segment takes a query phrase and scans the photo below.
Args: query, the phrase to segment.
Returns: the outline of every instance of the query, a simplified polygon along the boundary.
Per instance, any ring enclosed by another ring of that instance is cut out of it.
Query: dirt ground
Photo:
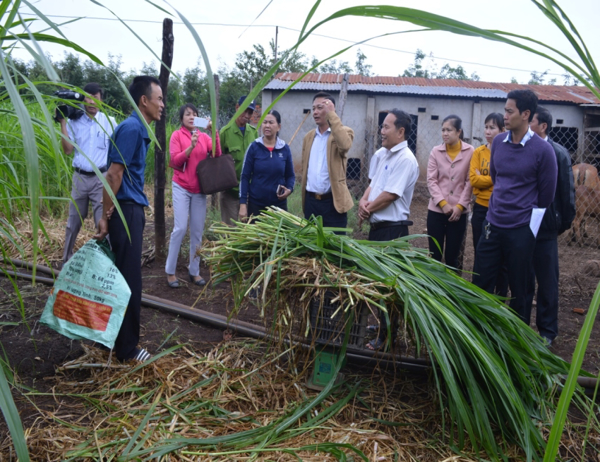
[[[0,278],[0,289],[2,296],[0,303],[0,340],[6,360],[22,384],[40,391],[50,391],[47,378],[55,375],[55,368],[68,361],[80,357],[83,351],[80,341],[73,341],[56,333],[38,322],[50,292],[50,287],[40,284],[33,285],[23,280],[18,281],[25,309],[22,314],[12,283],[7,278]],[[560,293],[559,336],[550,348],[553,352],[569,362],[586,315],[573,313],[574,308],[588,309],[598,279],[585,270],[588,261],[600,261],[600,249],[589,247],[568,246],[566,238],[560,238],[559,250],[561,268],[560,279]],[[227,314],[233,302],[230,289],[227,284],[202,288],[191,284],[187,278],[187,237],[179,259],[177,272],[182,286],[178,289],[167,288],[164,266],[155,261],[143,266],[143,292],[211,312],[222,314]],[[154,354],[174,344],[188,343],[198,351],[205,351],[224,340],[223,331],[152,309],[143,307],[141,317],[141,344]],[[600,329],[596,322],[587,349],[583,366],[587,371],[597,374],[600,369]],[[46,403],[40,397],[34,405],[20,394],[16,399],[26,429],[35,420],[40,408],[53,405],[53,397],[48,397]],[[414,201],[412,219],[414,223],[411,234],[426,233],[426,193],[418,189]],[[473,252],[470,226],[465,247],[464,269],[471,270],[473,262]],[[149,215],[144,240],[144,249],[152,248],[154,241],[152,219]],[[248,311],[241,314],[241,318],[246,321],[261,323],[256,313]],[[203,265],[200,273],[206,280],[210,281],[210,269]],[[427,240],[419,237],[413,244],[425,247]],[[23,313],[27,322],[22,322]],[[172,224],[167,226],[168,231],[172,228]],[[535,329],[535,319],[531,324]]]

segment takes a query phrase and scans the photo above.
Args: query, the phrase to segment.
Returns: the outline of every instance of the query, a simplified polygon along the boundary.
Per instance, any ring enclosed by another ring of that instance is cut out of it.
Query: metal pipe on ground
[[[226,316],[221,315],[194,308],[147,294],[142,294],[142,305],[182,317],[222,329],[230,329],[241,335],[266,340],[273,339],[263,327],[239,320],[228,320]],[[400,357],[387,353],[375,352],[367,350],[349,349],[346,354],[348,362],[369,366],[378,366],[386,369],[405,370],[416,372],[428,372],[432,366],[427,361],[411,358]],[[7,270],[6,274],[32,281],[32,275]],[[36,282],[48,285],[53,285],[55,280],[36,275]],[[306,348],[314,347],[306,339],[301,338],[292,339]],[[37,265],[37,271],[51,274],[51,269]],[[24,268],[32,269],[33,265],[27,262],[20,262]]]
[[[150,295],[143,294],[141,303],[145,306],[181,316],[194,321],[204,323],[217,328],[231,329],[242,335],[260,339],[268,339],[272,338],[263,327],[239,320],[228,320],[226,316],[208,312]],[[395,355],[367,350],[354,350],[349,349],[346,354],[349,362],[369,366],[377,365],[384,368],[411,370],[417,372],[428,372],[431,368],[431,363],[420,359],[399,357]],[[596,387],[598,379],[593,377],[580,377],[578,379],[578,384],[586,389],[588,395],[592,395]],[[10,262],[15,266],[24,267],[32,271],[34,264],[18,260],[10,260],[0,259],[5,263]],[[37,265],[36,270],[43,273],[56,276],[61,272],[58,270],[54,270],[43,265]],[[6,270],[1,275],[5,274],[29,280],[33,279],[32,275]],[[48,285],[53,285],[55,280],[36,275],[36,281]],[[310,347],[314,346],[301,339],[293,339],[305,347]]]
[[[145,294],[143,294],[142,301],[144,305],[157,309],[161,309],[172,312],[176,311],[179,315],[224,329],[233,328],[241,334],[256,337],[251,334],[251,330],[260,329],[262,335],[268,335],[262,327],[246,322],[235,320],[227,321],[226,317],[187,306],[176,302]],[[432,365],[429,362],[421,359],[402,357],[388,353],[365,350],[349,347],[349,354],[352,356],[359,356],[364,357],[366,362],[374,361],[379,362],[383,361],[398,362],[404,364],[412,364],[429,367]],[[37,271],[47,274],[57,276],[61,271],[41,265],[37,265]],[[34,265],[32,263],[19,260],[10,260],[14,265],[33,270]],[[307,343],[305,339],[301,338],[295,338],[295,340],[301,343]],[[192,319],[200,313],[201,319]],[[169,307],[175,308],[171,311]]]

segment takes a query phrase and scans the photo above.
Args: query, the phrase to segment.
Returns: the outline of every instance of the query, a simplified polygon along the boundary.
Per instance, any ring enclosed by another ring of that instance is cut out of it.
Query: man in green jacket
[[[231,154],[234,161],[238,181],[239,183],[245,154],[250,144],[259,137],[258,132],[256,128],[249,123],[255,109],[255,102],[252,101],[244,113],[239,116],[232,125],[224,127],[220,132],[221,149],[223,154]],[[239,186],[230,190],[220,193],[221,221],[228,225],[233,225],[232,219],[238,220],[239,206]],[[245,100],[246,96],[241,97],[236,105],[236,112]]]

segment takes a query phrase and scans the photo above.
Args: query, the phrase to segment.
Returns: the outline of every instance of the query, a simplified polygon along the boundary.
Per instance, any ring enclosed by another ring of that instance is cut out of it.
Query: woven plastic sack
[[[114,264],[114,255],[110,250],[106,241],[99,243],[92,238],[66,263],[57,278],[41,318],[41,323],[72,339],[88,339],[102,344],[112,349],[120,329],[131,294],[130,288],[121,274]]]

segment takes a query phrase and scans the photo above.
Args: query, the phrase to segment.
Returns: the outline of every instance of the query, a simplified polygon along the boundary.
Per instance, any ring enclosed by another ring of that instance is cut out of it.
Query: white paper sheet
[[[530,229],[536,238],[544,215],[547,208],[533,208],[530,223]]]

